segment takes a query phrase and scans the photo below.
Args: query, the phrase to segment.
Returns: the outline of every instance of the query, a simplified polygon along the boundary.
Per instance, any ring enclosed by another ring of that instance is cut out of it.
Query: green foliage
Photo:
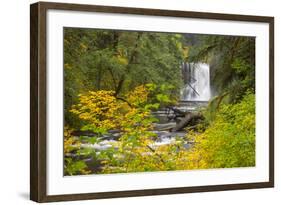
[[[64,105],[65,119],[67,123],[73,127],[77,127],[82,126],[80,122],[75,120],[72,113],[68,112],[73,104],[77,104],[78,101],[77,94],[86,92],[89,90],[109,90],[114,91],[116,96],[122,97],[139,85],[153,83],[158,85],[165,84],[173,85],[173,94],[178,95],[181,84],[181,79],[179,66],[183,58],[182,35],[147,32],[133,32],[89,29],[69,28],[64,28],[64,76],[65,88],[64,97],[65,101]]]
[[[242,101],[236,104],[222,104],[216,114],[215,118],[203,133],[193,135],[195,143],[188,157],[189,159],[189,163],[187,167],[190,169],[209,168],[220,168],[243,167],[255,166],[255,95],[251,93],[247,93],[243,98]]]
[[[164,107],[168,105],[172,105],[177,103],[178,97],[176,92],[175,94],[175,86],[170,84],[165,83],[160,85],[152,84],[154,83],[148,83],[150,84],[146,84],[146,88],[148,89],[149,93],[148,97],[148,101],[149,103],[154,105],[154,108]]]
[[[254,38],[248,37],[171,34],[147,32],[136,32],[101,30],[70,28],[64,28],[64,111],[65,121],[64,144],[64,175],[71,175],[97,173],[109,173],[159,171],[211,168],[242,167],[255,166],[255,96],[254,92],[255,80],[255,42]],[[203,111],[205,119],[202,123],[196,125],[196,132],[190,129],[185,137],[176,137],[174,141],[166,145],[157,146],[155,142],[157,136],[154,131],[154,123],[158,121],[151,112],[178,103],[180,90],[183,83],[180,66],[183,60],[190,62],[206,62],[210,64],[211,70],[211,83],[216,92],[216,96],[210,101],[208,107]],[[101,138],[114,130],[119,132],[118,140],[109,143],[109,148],[102,150],[94,150],[91,145],[96,145],[102,142]],[[73,130],[77,130],[94,133],[92,137],[84,136],[73,136]],[[193,148],[186,150],[186,141],[193,142]],[[81,146],[81,143],[86,143],[91,146]]]
[[[209,121],[207,127],[203,124],[198,126],[197,133],[190,131],[185,138],[177,138],[170,144],[159,146],[155,146],[155,140],[156,135],[153,131],[152,123],[156,120],[150,113],[150,106],[148,109],[147,99],[148,93],[144,94],[147,90],[142,86],[135,89],[130,95],[129,102],[135,107],[131,107],[122,101],[115,101],[125,107],[115,114],[115,118],[119,120],[114,128],[118,128],[122,130],[122,134],[118,141],[112,143],[112,147],[98,152],[90,148],[79,148],[79,144],[72,139],[71,135],[65,138],[65,150],[83,157],[87,156],[92,158],[92,164],[102,167],[94,172],[97,173],[112,173],[135,172],[158,171],[197,169],[222,168],[255,166],[255,96],[252,92],[248,92],[241,101],[235,104],[225,103],[222,101],[213,119]],[[70,175],[79,174],[86,174],[90,172],[84,161],[78,158],[69,159],[65,157],[65,173]],[[97,101],[85,101],[89,104],[82,103],[80,107],[82,110],[97,107],[93,104],[101,104]],[[113,128],[111,124],[107,124],[107,118],[104,117],[99,120],[100,126],[108,130]],[[100,138],[88,138],[80,137],[80,141],[85,141],[92,144],[100,143]],[[184,147],[186,139],[195,143],[189,151]],[[96,114],[92,113],[92,119],[97,118],[99,110],[95,108]],[[76,113],[84,120],[84,115],[80,116],[81,110],[77,109]],[[105,102],[100,109],[107,107]],[[87,122],[97,122],[95,120]],[[72,150],[67,148],[72,146]],[[141,95],[143,98],[139,99]]]
[[[86,174],[89,172],[83,172],[84,169],[88,167],[87,166],[84,161],[80,160],[76,161],[71,158],[69,158],[65,157],[65,161],[64,170],[65,174],[69,175]]]
[[[67,175],[87,174],[90,172],[87,170],[87,166],[85,162],[84,161],[75,159],[69,156],[73,153],[78,153],[81,151],[80,146],[80,142],[77,138],[73,137],[71,133],[72,133],[73,130],[66,126],[64,129],[64,174]]]
[[[219,95],[227,92],[230,102],[238,102],[246,92],[249,88],[254,90],[255,86],[255,38],[251,37],[228,36],[206,35],[197,35],[197,43],[190,48],[189,56],[188,60],[192,62],[196,62],[200,61],[206,62],[210,64],[211,81],[211,85],[214,91]]]
[[[208,125],[215,119],[217,112],[222,104],[229,104],[231,102],[229,97],[229,93],[227,92],[226,92],[214,97],[209,101],[208,105],[203,111],[205,119],[205,123]]]
[[[98,137],[89,138],[81,136],[79,142],[83,141],[94,145],[100,141],[99,134],[104,134],[113,129],[120,129],[121,135],[118,141],[113,143],[111,148],[100,151],[96,151],[90,148],[82,148],[74,141],[75,137],[71,136],[71,131],[65,130],[65,156],[69,153],[75,154],[81,157],[91,157],[93,162],[102,168],[100,170],[96,170],[95,173],[109,173],[132,172],[157,171],[181,169],[184,161],[182,158],[186,152],[183,139],[177,138],[175,142],[168,145],[160,146],[155,146],[155,139],[156,135],[153,131],[153,123],[157,120],[151,114],[152,109],[158,108],[159,104],[165,102],[171,102],[167,95],[162,94],[173,87],[170,86],[157,86],[149,83],[149,85],[137,87],[126,95],[126,101],[114,97],[114,93],[110,91],[91,91],[87,93],[79,95],[79,102],[70,110],[85,124],[82,128],[86,130],[94,131]],[[75,174],[88,173],[88,168],[85,164],[82,158],[77,157],[70,160],[66,156],[65,172],[71,175]],[[148,97],[154,92],[160,92],[155,98],[156,103],[150,103],[152,100]]]

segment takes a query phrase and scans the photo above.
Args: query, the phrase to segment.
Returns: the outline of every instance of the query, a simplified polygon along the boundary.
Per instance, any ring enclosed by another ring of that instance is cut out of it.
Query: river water
[[[183,78],[184,86],[181,90],[181,100],[175,108],[183,112],[191,112],[196,111],[198,107],[206,106],[208,101],[211,97],[210,86],[210,76],[209,65],[202,63],[182,63],[182,74]],[[182,138],[188,133],[184,130],[175,132],[171,131],[176,125],[176,120],[170,118],[172,117],[168,115],[174,115],[173,111],[168,113],[166,109],[161,109],[156,112],[152,113],[159,119],[159,122],[154,124],[155,130],[151,131],[157,135],[156,140],[149,146],[154,148],[165,145],[175,143],[178,137]],[[98,142],[93,144],[86,142],[82,142],[81,148],[89,148],[95,150],[97,154],[101,151],[113,147],[117,149],[118,147],[118,138],[120,137],[120,133],[116,133],[103,136]],[[186,141],[184,146],[188,149],[191,145],[191,142]]]

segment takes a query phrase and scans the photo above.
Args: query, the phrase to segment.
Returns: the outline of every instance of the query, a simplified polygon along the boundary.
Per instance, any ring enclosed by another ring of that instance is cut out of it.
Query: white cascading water
[[[211,96],[210,85],[210,78],[209,65],[204,63],[183,63],[182,68],[183,78],[185,83],[184,87],[181,91],[181,100],[184,101],[207,101],[209,100]]]

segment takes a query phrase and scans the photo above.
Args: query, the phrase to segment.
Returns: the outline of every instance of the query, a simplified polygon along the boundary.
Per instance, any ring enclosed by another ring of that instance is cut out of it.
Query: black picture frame
[[[108,198],[171,194],[187,193],[194,192],[203,192],[229,190],[274,187],[274,17],[256,16],[227,14],[181,11],[118,7],[90,5],[57,3],[39,2],[30,6],[30,163],[30,199],[37,202],[51,202],[56,201],[79,200]],[[47,158],[46,160],[47,132],[46,120],[47,114],[47,92],[46,41],[47,37],[46,12],[50,9],[55,10],[76,11],[93,12],[116,13],[127,14],[150,15],[162,17],[166,16],[173,17],[223,20],[250,22],[261,22],[269,24],[269,104],[269,181],[265,182],[220,185],[170,188],[140,190],[122,191],[95,193],[89,193],[83,194],[79,193],[67,195],[47,195]]]

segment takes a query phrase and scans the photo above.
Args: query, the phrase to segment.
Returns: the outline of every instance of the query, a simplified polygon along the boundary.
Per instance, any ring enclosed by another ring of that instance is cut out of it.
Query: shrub
[[[236,104],[223,104],[217,112],[215,118],[203,133],[190,135],[195,142],[193,147],[189,152],[188,157],[188,163],[186,168],[191,169],[214,168],[246,167],[255,166],[255,95],[248,92],[240,102]]]

